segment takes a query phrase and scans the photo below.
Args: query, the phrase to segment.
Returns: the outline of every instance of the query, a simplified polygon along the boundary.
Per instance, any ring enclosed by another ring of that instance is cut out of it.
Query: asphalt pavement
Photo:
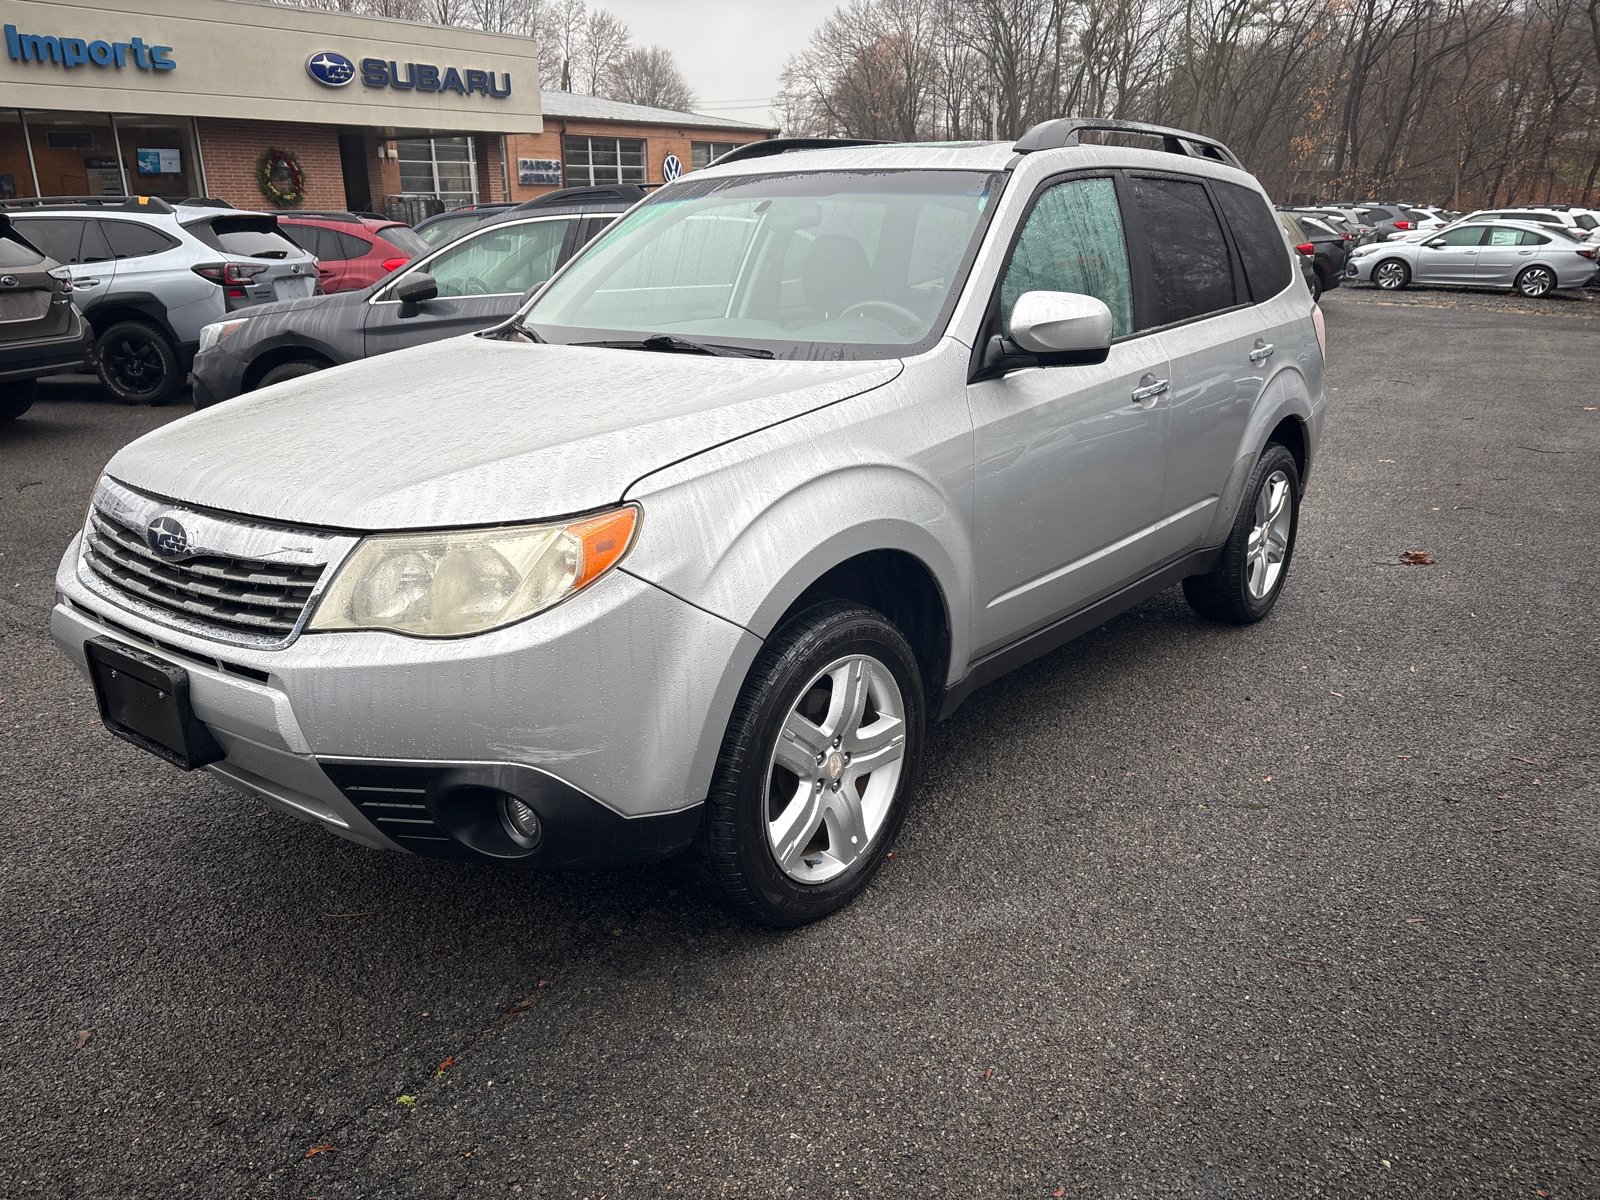
[[[1331,408],[1286,593],[1269,621],[1244,630],[1199,621],[1174,589],[976,695],[931,734],[930,761],[893,859],[853,908],[787,935],[747,929],[711,906],[675,866],[539,875],[426,861],[354,847],[114,740],[99,728],[88,688],[46,634],[54,569],[104,461],[124,442],[187,411],[114,405],[86,381],[48,382],[34,411],[0,428],[0,929],[0,1197],[789,1197],[1599,1197],[1597,1026],[1597,532],[1600,521],[1600,302],[1453,304],[1450,293],[1340,289],[1326,297]]]

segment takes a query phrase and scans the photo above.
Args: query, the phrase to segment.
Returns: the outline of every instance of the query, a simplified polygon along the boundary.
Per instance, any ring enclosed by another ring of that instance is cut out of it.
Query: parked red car
[[[428,248],[427,243],[406,224],[385,219],[346,212],[297,212],[279,215],[279,225],[288,235],[318,258],[321,290],[326,293],[366,288]]]

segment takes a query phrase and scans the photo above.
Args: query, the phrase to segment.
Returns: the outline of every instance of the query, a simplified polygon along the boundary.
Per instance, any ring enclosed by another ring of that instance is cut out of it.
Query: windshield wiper
[[[584,342],[571,344],[584,346],[672,353],[689,353],[723,357],[773,359],[773,353],[769,350],[710,344],[665,334],[656,334],[637,340]]]

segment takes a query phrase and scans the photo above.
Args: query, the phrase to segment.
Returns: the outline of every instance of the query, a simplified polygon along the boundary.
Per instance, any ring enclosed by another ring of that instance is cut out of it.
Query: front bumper
[[[217,345],[194,356],[192,368],[193,382],[193,403],[196,410],[211,406],[241,394],[246,366],[245,362]]]
[[[754,635],[617,569],[563,605],[506,629],[453,641],[428,641],[375,632],[304,634],[281,650],[257,650],[190,635],[120,608],[87,589],[78,577],[78,542],[75,538],[58,569],[51,632],[63,652],[86,674],[85,641],[108,636],[162,656],[188,670],[193,711],[215,737],[226,757],[204,770],[277,808],[362,844],[457,859],[511,861],[531,866],[573,866],[647,860],[673,853],[691,840],[732,704],[760,642]],[[485,824],[498,794],[514,795],[538,813],[544,833],[537,846],[506,847]]]

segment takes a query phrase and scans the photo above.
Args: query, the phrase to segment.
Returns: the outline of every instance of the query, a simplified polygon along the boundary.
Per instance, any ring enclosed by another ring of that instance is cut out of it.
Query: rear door
[[[1027,368],[967,386],[974,427],[975,475],[974,653],[984,654],[1110,592],[1147,571],[1150,528],[1158,521],[1168,417],[1168,362],[1159,338],[1141,334],[1137,328],[1129,249],[1113,176],[1068,177],[1041,190],[1025,220],[998,290],[996,332],[1008,336],[1011,310],[1020,296],[1032,290],[1061,291],[1096,296],[1112,311],[1114,343],[1104,363]]]
[[[116,272],[116,264],[109,246],[99,229],[98,223],[82,217],[18,217],[14,218],[17,228],[30,242],[59,263],[69,267],[73,277],[74,301],[80,310],[86,310],[109,292]]]
[[[399,272],[393,282],[382,287],[368,303],[364,343],[367,356],[426,343],[487,327],[514,313],[527,289],[548,279],[555,270],[574,218],[537,219],[495,224],[467,234]],[[418,271],[432,275],[438,287],[438,298],[407,307],[392,297],[397,283]]]
[[[1469,284],[1475,282],[1478,272],[1479,248],[1488,228],[1482,225],[1471,225],[1449,230],[1420,244],[1415,253],[1413,276],[1414,282],[1440,284]]]
[[[1144,266],[1136,272],[1151,288],[1146,310],[1171,361],[1171,430],[1157,509],[1162,526],[1148,542],[1154,566],[1192,547],[1208,527],[1263,382],[1264,356],[1272,353],[1272,341],[1251,301],[1248,285],[1206,180],[1170,173],[1130,172],[1131,205],[1139,220]],[[1241,207],[1256,221],[1272,217]]]
[[[1548,244],[1551,239],[1547,236],[1509,226],[1490,225],[1479,251],[1474,283],[1510,287],[1521,270],[1532,261],[1538,246]]]

